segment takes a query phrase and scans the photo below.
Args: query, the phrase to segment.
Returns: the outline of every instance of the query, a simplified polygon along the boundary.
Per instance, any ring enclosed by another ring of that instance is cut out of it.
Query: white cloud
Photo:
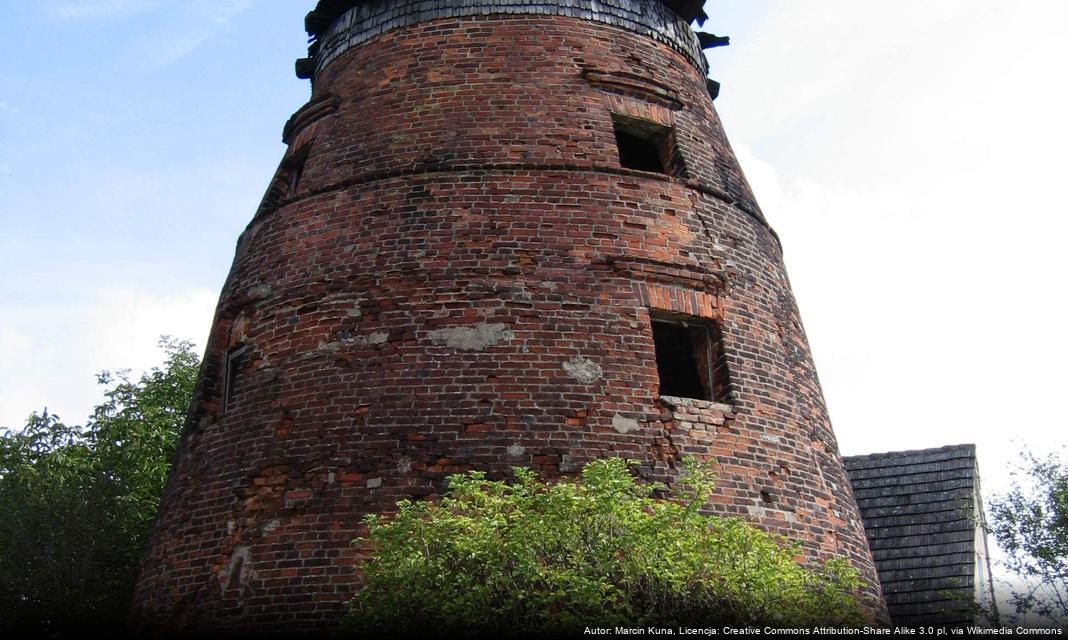
[[[132,39],[126,46],[127,58],[149,69],[154,69],[174,63],[192,52],[227,25],[229,21],[255,4],[256,0],[83,0],[54,3],[47,7],[48,14],[56,18],[71,22],[85,22],[123,19],[150,13],[155,20],[143,29],[141,35]]]
[[[192,29],[172,31],[137,39],[131,45],[129,50],[133,58],[145,67],[152,68],[160,68],[176,62],[195,50],[201,45],[213,34],[213,30],[209,28],[192,28]]]
[[[257,0],[198,0],[200,1],[189,3],[194,6],[197,14],[204,17],[217,25],[223,25],[235,16],[243,12],[252,6]]]
[[[162,294],[124,289],[108,289],[97,292],[82,303],[60,303],[0,311],[0,426],[21,426],[28,415],[45,407],[70,423],[81,423],[102,396],[94,375],[102,370],[131,369],[136,374],[161,363],[162,355],[156,345],[161,334],[194,341],[202,351],[218,294],[204,289],[190,289],[169,294]]]
[[[1024,446],[1043,453],[1068,442],[1068,425],[1057,404],[1067,386],[1068,337],[1061,328],[1065,316],[1063,243],[1068,231],[1061,190],[1068,125],[1060,113],[1068,88],[1056,82],[1068,45],[1058,30],[1068,18],[1068,4],[1031,2],[1009,5],[948,0],[903,0],[890,4],[827,0],[816,2],[771,1],[754,40],[737,33],[732,50],[712,58],[713,75],[725,83],[719,109],[747,175],[768,218],[782,237],[787,264],[840,445],[846,455],[975,442],[985,495],[1003,491]]]
[[[738,36],[729,56],[713,61],[714,74],[725,81],[719,108],[763,208],[783,239],[786,259],[843,451],[855,453],[977,442],[987,488],[1005,486],[1007,467],[1019,451],[1009,435],[1038,448],[1067,441],[1065,420],[1049,404],[1068,384],[1062,363],[1068,355],[1068,340],[1058,328],[1068,306],[1057,293],[1063,289],[1062,239],[1068,234],[1068,220],[1060,214],[1063,148],[1068,147],[1068,126],[1059,113],[1068,91],[1056,81],[1058,61],[1068,57],[1068,44],[1056,30],[1068,17],[1068,4],[976,5],[972,2],[903,0],[892,5],[824,0],[814,12],[812,2],[771,2],[755,43]]]
[[[1045,234],[1025,222],[1024,237],[984,219],[991,211],[1008,225],[1020,217],[989,189],[923,194],[920,202],[908,190],[863,194],[830,180],[782,179],[773,166],[738,147],[740,160],[768,215],[782,236],[789,270],[841,448],[846,455],[976,443],[984,496],[1005,491],[1022,449],[1045,452],[1067,441],[1063,418],[1051,408],[1068,382],[1062,368],[1068,352],[1058,321],[1067,309],[1054,291],[1064,269],[1054,245],[1064,236],[1064,226],[1048,226]],[[1008,603],[1008,589],[1021,589],[1021,579],[1005,582],[1004,553],[990,540],[1000,603]],[[927,219],[942,212],[960,210],[977,218],[976,223]]]
[[[205,345],[218,293],[204,289],[191,289],[171,294],[146,293],[128,290],[109,290],[101,293],[89,311],[89,344],[85,345],[89,361],[99,366],[124,367],[141,370],[159,362],[154,348],[160,334],[193,340],[200,348]]]
[[[180,8],[164,28],[136,39],[130,44],[129,51],[132,58],[149,68],[158,68],[174,63],[194,51],[210,38],[227,25],[229,21],[252,6],[256,0],[191,0],[181,3]]]
[[[99,370],[125,368],[141,370],[161,362],[156,343],[161,333],[195,341],[203,348],[221,282],[232,254],[234,240],[249,219],[274,161],[229,157],[210,157],[194,164],[159,167],[115,167],[102,164],[91,165],[63,188],[0,200],[0,211],[18,211],[20,216],[7,222],[17,228],[21,219],[58,220],[45,236],[30,241],[25,235],[0,236],[0,273],[18,273],[18,278],[0,281],[0,426],[21,425],[28,414],[45,406],[70,422],[81,422],[101,396],[94,377]],[[56,249],[56,259],[41,259],[42,245]],[[77,215],[61,217],[70,210]]]
[[[0,100],[0,112],[6,112],[12,114],[17,114],[21,112],[21,109],[17,106],[9,103],[5,101]]]
[[[149,58],[161,66],[175,61],[191,52],[224,27],[232,19],[252,6],[255,0],[195,0],[185,4],[186,22],[197,26],[181,30],[176,30],[162,34],[159,50],[153,54],[152,44],[148,43]]]
[[[83,0],[76,2],[63,2],[49,7],[49,13],[55,17],[67,20],[81,20],[107,18],[119,18],[146,12],[156,9],[162,4],[159,0]]]

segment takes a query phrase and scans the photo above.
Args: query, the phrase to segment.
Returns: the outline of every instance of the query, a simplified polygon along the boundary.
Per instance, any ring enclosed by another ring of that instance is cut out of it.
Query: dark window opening
[[[690,320],[670,319],[653,319],[652,326],[661,395],[689,398],[727,403],[729,396],[729,385],[725,358],[718,329],[714,324],[697,319]]]
[[[238,379],[238,374],[242,364],[244,356],[247,350],[247,345],[241,345],[230,350],[227,355],[224,382],[223,405],[223,412],[226,413],[232,403]]]
[[[290,197],[294,196],[299,186],[305,170],[305,166],[309,155],[310,147],[307,145],[293,154],[284,162],[282,170],[282,177],[286,192],[286,197]]]
[[[674,174],[673,165],[675,161],[671,139],[671,129],[655,123],[619,116],[614,116],[614,130],[621,166],[625,168],[669,174]]]
[[[288,194],[291,196],[296,193],[298,187],[304,172],[306,156],[295,159],[293,164],[289,168],[289,177]]]
[[[623,167],[638,170],[666,173],[659,147],[653,142],[628,133],[617,128],[615,132],[619,153],[620,163]]]
[[[310,147],[305,147],[284,160],[271,182],[265,195],[257,215],[261,212],[279,207],[286,199],[293,197],[296,193],[304,174]]]
[[[263,211],[273,209],[280,205],[286,196],[287,188],[284,184],[284,175],[280,174],[270,184],[257,214]]]

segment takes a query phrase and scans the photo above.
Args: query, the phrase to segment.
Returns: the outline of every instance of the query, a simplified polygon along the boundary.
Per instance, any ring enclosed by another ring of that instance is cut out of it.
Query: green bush
[[[84,426],[67,425],[46,410],[30,417],[21,429],[0,429],[0,636],[14,638],[125,637],[124,625],[143,547],[147,540],[194,388],[199,362],[191,343],[163,338],[160,343],[167,357],[164,364],[133,380],[126,371],[99,374],[98,381],[105,386],[104,398]]]
[[[855,571],[840,559],[819,568],[806,568],[797,562],[798,546],[737,519],[709,516],[698,511],[711,494],[713,477],[707,466],[688,462],[682,494],[669,501],[653,498],[654,486],[635,481],[625,460],[609,459],[587,464],[579,481],[550,484],[539,481],[531,470],[515,469],[514,483],[490,481],[480,471],[451,476],[446,495],[439,500],[399,502],[393,517],[368,516],[369,538],[361,540],[370,556],[363,568],[364,586],[352,601],[345,622],[348,630],[364,634],[505,635],[579,633],[586,627],[642,626],[773,625],[777,626],[854,625],[864,620],[855,598],[858,583]]]
[[[995,496],[990,505],[991,531],[1005,555],[1004,566],[1019,578],[1014,585],[1009,600],[1020,616],[1016,621],[1029,624],[1062,623],[1068,619],[1068,461],[1063,457],[1068,451],[1055,452],[1039,457],[1029,451],[1024,451],[1022,460],[1012,474],[1011,484],[1007,493]]]

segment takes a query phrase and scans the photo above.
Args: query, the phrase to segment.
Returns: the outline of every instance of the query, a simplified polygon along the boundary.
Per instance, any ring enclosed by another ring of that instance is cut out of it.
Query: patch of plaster
[[[381,331],[365,335],[354,336],[331,342],[321,342],[318,347],[319,351],[323,351],[335,353],[343,349],[357,348],[371,346],[381,345],[387,343],[389,339],[389,331]]]
[[[240,598],[243,594],[245,589],[256,575],[251,566],[251,555],[249,547],[238,547],[234,551],[227,565],[219,571],[218,578],[223,595],[227,593],[236,578]]]
[[[573,459],[571,455],[565,454],[560,457],[559,470],[564,473],[569,473],[578,470],[580,465],[577,461]]]
[[[248,300],[255,301],[267,298],[273,295],[273,289],[268,285],[262,284],[250,288],[247,293]]]
[[[791,523],[797,522],[797,516],[793,512],[786,510],[771,509],[759,506],[752,506],[746,505],[746,511],[750,517],[768,519],[781,519]]]
[[[514,333],[503,324],[484,324],[469,326],[460,326],[448,327],[431,331],[427,334],[430,340],[436,344],[465,351],[482,351],[487,348],[514,339]]]
[[[620,434],[626,434],[638,430],[640,427],[638,421],[624,416],[620,414],[615,414],[612,421],[612,427]]]
[[[570,377],[580,382],[588,384],[600,379],[603,375],[603,370],[597,363],[583,357],[579,356],[563,363],[563,367]]]

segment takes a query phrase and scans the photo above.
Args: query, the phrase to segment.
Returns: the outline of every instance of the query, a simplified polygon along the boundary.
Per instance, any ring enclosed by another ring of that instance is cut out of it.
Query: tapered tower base
[[[300,70],[313,76],[313,98],[286,126],[287,153],[262,205],[240,240],[234,265],[221,297],[196,397],[138,584],[133,615],[148,628],[268,632],[332,627],[357,585],[355,538],[364,514],[390,509],[397,499],[439,493],[448,474],[476,468],[504,477],[514,465],[532,467],[548,477],[571,473],[590,460],[617,455],[642,461],[643,476],[671,484],[685,455],[716,458],[720,473],[713,510],[746,518],[801,542],[808,563],[843,555],[860,570],[875,616],[883,615],[879,587],[786,275],[778,239],[763,218],[728,144],[707,90],[705,63],[684,8],[649,0],[476,0],[385,0],[378,2],[324,2],[308,21],[317,43]]]

